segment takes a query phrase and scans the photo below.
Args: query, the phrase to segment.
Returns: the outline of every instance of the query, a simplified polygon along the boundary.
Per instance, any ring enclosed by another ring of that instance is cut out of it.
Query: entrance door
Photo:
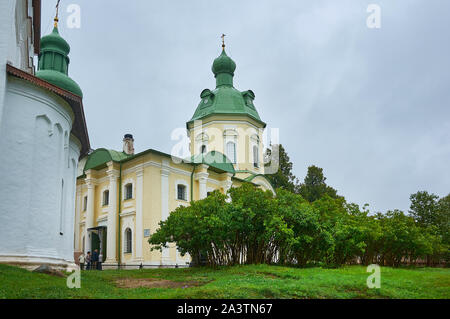
[[[97,249],[99,252],[100,250],[100,240],[98,234],[96,232],[92,232],[91,235],[91,254]]]

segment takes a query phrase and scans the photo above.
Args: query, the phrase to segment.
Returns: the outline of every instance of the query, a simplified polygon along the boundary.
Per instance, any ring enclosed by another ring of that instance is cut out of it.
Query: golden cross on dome
[[[224,34],[223,33],[221,37],[222,39],[222,48],[225,48],[225,44],[224,40],[226,35]]]
[[[58,20],[58,16],[59,6],[60,0],[58,0],[56,6],[56,14],[54,20],[54,27],[56,28],[58,24],[59,18]]]

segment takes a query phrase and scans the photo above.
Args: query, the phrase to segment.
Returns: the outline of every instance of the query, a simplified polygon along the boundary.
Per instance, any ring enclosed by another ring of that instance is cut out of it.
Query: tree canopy
[[[360,207],[338,196],[332,197],[326,191],[318,198],[311,202],[299,195],[282,188],[277,189],[275,198],[270,191],[263,191],[248,182],[240,187],[230,189],[228,194],[232,201],[226,201],[227,196],[216,190],[205,199],[193,202],[187,207],[180,207],[171,213],[167,220],[160,222],[160,228],[148,239],[153,249],[160,250],[174,241],[182,255],[189,253],[195,265],[205,263],[211,266],[262,263],[274,263],[301,266],[316,264],[336,266],[354,262],[365,264],[375,263],[396,266],[405,262],[412,263],[426,259],[429,264],[448,260],[449,243],[445,241],[442,229],[434,225],[426,226],[399,210],[389,211],[385,214],[370,214],[368,206]],[[448,196],[437,206],[448,212]]]

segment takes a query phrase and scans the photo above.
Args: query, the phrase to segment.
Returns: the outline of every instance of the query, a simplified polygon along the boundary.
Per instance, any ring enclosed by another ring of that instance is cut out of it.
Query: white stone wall
[[[28,82],[9,76],[7,80],[2,123],[0,130],[0,261],[17,261],[38,263],[73,264],[75,200],[75,186],[80,146],[76,139],[70,135],[74,115],[67,103],[59,97]]]
[[[9,63],[15,67],[31,73],[33,69],[32,59],[34,55],[34,49],[32,36],[33,28],[32,20],[33,10],[31,0],[1,0],[0,3],[0,126],[2,122],[2,118],[6,85],[6,64]]]

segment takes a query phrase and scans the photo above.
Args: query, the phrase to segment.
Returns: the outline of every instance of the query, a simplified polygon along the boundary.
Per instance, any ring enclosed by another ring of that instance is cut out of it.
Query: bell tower
[[[216,82],[215,90],[205,89],[200,94],[201,100],[190,121],[186,123],[190,140],[190,151],[193,156],[213,151],[223,153],[234,166],[235,170],[244,177],[249,174],[264,174],[262,135],[266,124],[261,120],[253,102],[256,96],[252,90],[240,91],[235,88],[233,81],[236,68],[236,63],[227,54],[225,50],[224,35],[222,35],[222,52],[213,62],[212,69]]]

